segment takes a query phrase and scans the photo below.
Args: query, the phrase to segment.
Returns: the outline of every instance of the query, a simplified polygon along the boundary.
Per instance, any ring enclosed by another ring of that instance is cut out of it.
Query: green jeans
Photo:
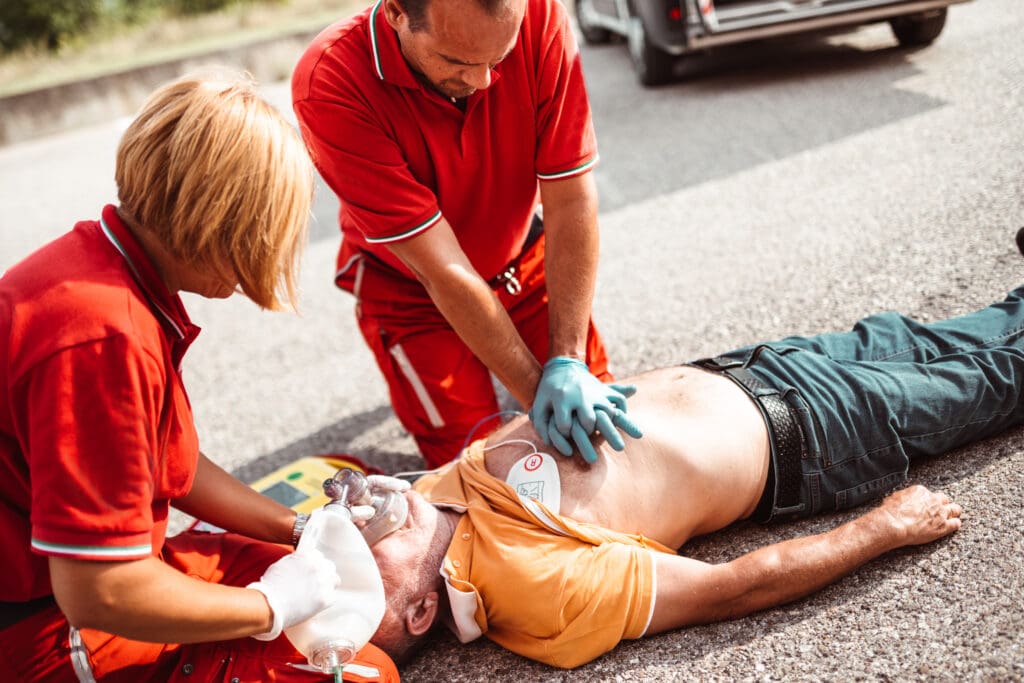
[[[869,316],[857,323],[850,332],[786,338],[777,342],[747,346],[714,359],[718,362],[743,367],[778,393],[796,414],[805,441],[800,466],[802,476],[799,504],[772,508],[771,517],[800,516],[848,508],[879,497],[905,482],[910,460],[941,454],[1024,423],[1024,289],[1021,285],[1003,301],[973,313],[926,325],[892,312]]]

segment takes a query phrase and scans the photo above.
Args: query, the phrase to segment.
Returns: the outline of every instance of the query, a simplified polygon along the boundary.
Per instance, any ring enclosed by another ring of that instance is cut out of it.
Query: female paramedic
[[[319,680],[280,632],[325,607],[338,581],[334,566],[320,553],[289,553],[301,529],[295,513],[238,482],[201,453],[181,373],[181,358],[199,331],[186,314],[178,291],[224,299],[238,289],[266,310],[295,305],[295,276],[309,216],[314,175],[302,143],[281,115],[257,95],[252,83],[232,73],[210,78],[186,76],[155,91],[123,136],[115,159],[119,205],[104,207],[97,221],[85,221],[6,271],[0,284],[0,679],[22,681]],[[186,533],[164,538],[170,505],[234,533],[219,534]],[[385,658],[377,669],[388,680],[393,668]]]

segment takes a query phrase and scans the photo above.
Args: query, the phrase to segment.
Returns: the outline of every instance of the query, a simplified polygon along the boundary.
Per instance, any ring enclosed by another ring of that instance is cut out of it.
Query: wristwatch
[[[291,540],[293,547],[297,547],[298,544],[310,516],[308,513],[297,513],[293,526]]]

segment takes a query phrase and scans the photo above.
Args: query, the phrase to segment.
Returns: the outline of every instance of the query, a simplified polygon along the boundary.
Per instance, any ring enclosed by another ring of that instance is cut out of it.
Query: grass
[[[156,12],[135,24],[113,23],[100,25],[53,53],[40,49],[26,49],[0,58],[0,98],[118,72],[182,57],[266,40],[274,37],[315,31],[338,19],[368,6],[371,0],[278,0],[274,2],[243,2],[214,13],[189,17],[171,17]]]

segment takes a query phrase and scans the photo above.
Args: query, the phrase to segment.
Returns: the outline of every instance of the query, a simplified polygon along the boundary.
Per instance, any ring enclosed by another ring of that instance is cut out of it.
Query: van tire
[[[610,31],[602,27],[594,25],[587,20],[587,16],[597,12],[593,9],[592,0],[575,0],[574,5],[576,19],[585,43],[592,45],[605,44],[611,41],[612,35]]]
[[[923,46],[931,44],[940,34],[946,22],[947,8],[917,14],[895,17],[889,21],[892,30],[900,45],[906,47]]]
[[[631,16],[627,40],[630,54],[638,80],[643,86],[653,86],[663,84],[671,80],[674,74],[675,58],[671,55],[649,42],[646,30],[640,17]]]

